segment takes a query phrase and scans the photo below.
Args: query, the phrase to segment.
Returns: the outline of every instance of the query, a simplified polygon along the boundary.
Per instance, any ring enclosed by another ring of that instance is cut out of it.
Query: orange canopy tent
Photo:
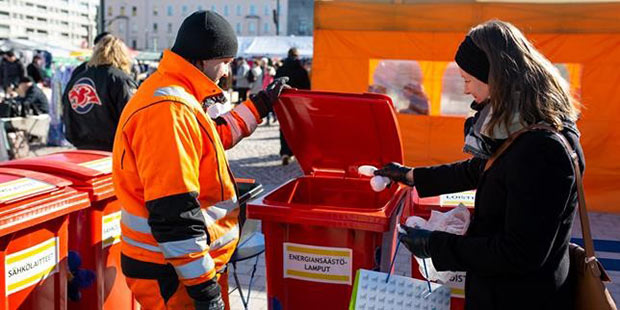
[[[584,183],[590,208],[597,211],[620,212],[620,2],[566,1],[417,1],[410,0],[340,1],[319,1],[315,2],[314,54],[312,80],[313,89],[352,92],[364,92],[368,89],[373,63],[378,59],[414,60],[432,63],[452,61],[458,45],[471,27],[493,18],[511,22],[521,29],[540,51],[554,63],[578,64],[571,79],[572,88],[579,90],[584,108],[578,125],[582,133],[581,141],[585,151],[587,165]],[[463,117],[437,115],[437,99],[441,86],[430,90],[431,112],[429,116],[400,114],[399,119],[405,152],[406,164],[414,166],[439,164],[467,158],[463,151]],[[437,66],[426,68],[422,65],[425,76],[436,74]]]

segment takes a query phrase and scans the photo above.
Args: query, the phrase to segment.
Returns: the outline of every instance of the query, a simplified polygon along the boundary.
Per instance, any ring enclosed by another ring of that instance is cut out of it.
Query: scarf
[[[465,143],[463,151],[477,157],[485,159],[490,158],[504,141],[509,137],[509,133],[513,133],[524,128],[520,121],[520,113],[516,112],[507,129],[504,123],[496,124],[492,135],[489,123],[493,114],[492,107],[488,100],[481,103],[472,102],[471,108],[477,111],[473,117],[469,118],[466,122],[465,135]]]
[[[490,134],[489,122],[493,112],[491,106],[487,101],[480,103],[473,102],[470,107],[474,110],[477,111],[474,116],[467,119],[465,123],[465,143],[463,151],[477,157],[485,159],[489,159],[501,145],[509,136],[509,132],[513,133],[524,128],[523,124],[520,121],[520,112],[515,112],[513,118],[509,124],[509,130],[506,130],[505,124],[500,124],[496,125],[492,134]],[[563,120],[564,131],[571,131],[578,137],[581,135],[575,122],[567,120]],[[539,124],[549,124],[541,121]]]

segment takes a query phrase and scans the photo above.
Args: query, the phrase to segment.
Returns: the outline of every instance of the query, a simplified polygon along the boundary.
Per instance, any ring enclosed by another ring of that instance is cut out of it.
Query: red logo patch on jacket
[[[92,109],[94,105],[102,105],[101,101],[98,96],[96,90],[95,84],[90,78],[84,77],[76,81],[71,89],[68,94],[68,98],[72,108],[76,113],[81,114],[86,114]]]

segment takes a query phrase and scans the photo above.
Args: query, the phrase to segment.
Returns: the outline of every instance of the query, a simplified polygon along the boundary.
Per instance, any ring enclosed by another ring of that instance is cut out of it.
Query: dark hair
[[[33,61],[38,59],[42,59],[42,57],[38,55],[36,55],[33,57]]]
[[[8,57],[12,57],[15,56],[14,52],[12,51],[8,51],[4,54]]]
[[[519,115],[519,121],[525,126],[544,121],[559,130],[563,128],[562,122],[566,120],[573,121],[577,119],[579,103],[572,97],[568,84],[560,74],[557,68],[539,52],[535,48],[526,38],[518,28],[509,23],[498,20],[492,20],[472,28],[468,34],[479,48],[484,51],[488,58],[490,67],[488,84],[489,88],[490,102],[493,112],[489,123],[490,133],[499,126],[505,126],[507,133],[511,134],[509,127],[518,111]]]
[[[33,83],[34,81],[31,77],[27,76],[23,76],[19,79],[19,83],[17,84],[26,83]]]
[[[299,53],[297,48],[293,47],[294,48],[290,48],[288,52],[288,57],[290,58],[299,57]]]

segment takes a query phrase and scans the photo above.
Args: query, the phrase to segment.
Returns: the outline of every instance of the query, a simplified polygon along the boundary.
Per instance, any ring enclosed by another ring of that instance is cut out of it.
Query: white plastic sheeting
[[[32,41],[33,40],[15,39],[10,39],[8,40],[0,41],[0,49],[5,50],[41,50],[45,50],[49,52],[55,57],[70,57],[71,49],[66,48],[48,43]]]
[[[289,49],[293,47],[297,48],[301,57],[312,57],[313,53],[313,37],[309,36],[290,37],[282,36],[259,36],[257,37],[238,37],[239,44],[238,55],[243,57],[260,56],[265,56],[272,57],[277,56],[282,57],[286,57]]]

